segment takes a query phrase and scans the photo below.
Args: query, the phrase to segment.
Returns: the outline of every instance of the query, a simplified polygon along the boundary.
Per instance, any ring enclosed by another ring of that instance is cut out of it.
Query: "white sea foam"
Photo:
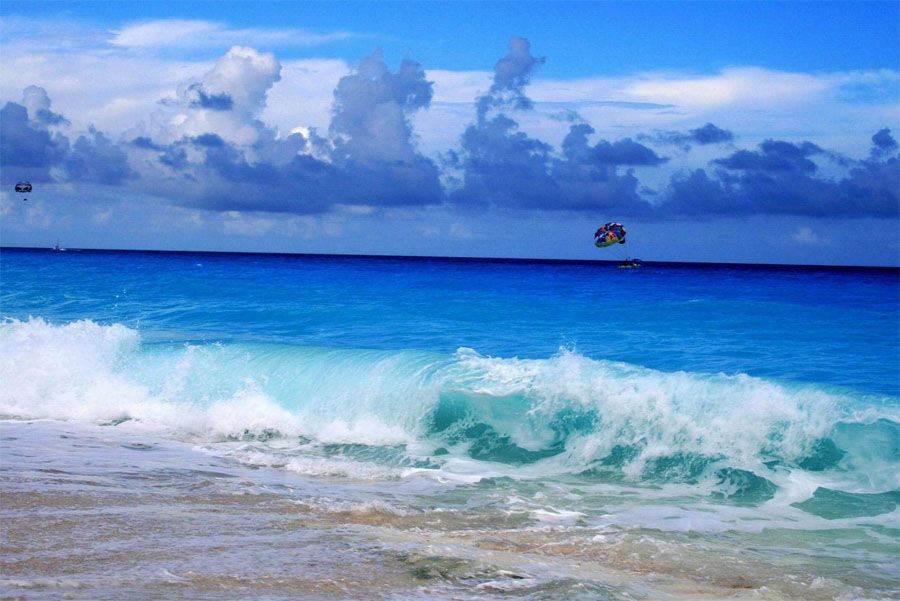
[[[12,417],[129,423],[127,427],[159,429],[184,438],[198,437],[205,439],[277,434],[311,436],[324,443],[397,444],[411,439],[401,426],[389,425],[371,413],[356,411],[341,416],[339,399],[321,399],[321,404],[290,410],[264,388],[269,376],[264,372],[255,373],[245,351],[231,352],[216,344],[209,347],[179,346],[142,348],[139,332],[117,324],[106,326],[87,320],[56,326],[39,318],[26,321],[8,320],[0,326],[0,400],[0,413]],[[328,401],[334,402],[335,410],[329,412]]]
[[[237,451],[226,454],[244,463],[252,465],[282,468],[295,473],[308,476],[331,477],[347,478],[353,480],[384,480],[397,479],[407,474],[410,470],[395,469],[341,457],[323,457],[319,456],[285,457],[257,451]]]
[[[677,451],[711,456],[722,455],[746,465],[757,466],[759,453],[771,450],[779,453],[802,456],[816,440],[827,434],[836,419],[836,397],[815,389],[791,390],[782,385],[743,375],[734,376],[660,372],[626,364],[595,361],[568,350],[549,360],[498,360],[467,352],[463,356],[470,369],[483,372],[478,391],[497,396],[523,395],[528,399],[523,416],[509,416],[509,421],[526,416],[524,423],[540,427],[564,409],[591,412],[599,419],[590,434],[569,445],[570,460],[582,461],[586,467],[594,458],[608,455],[615,445],[641,443],[645,445],[638,458],[628,464],[629,473],[638,477],[648,461]],[[504,431],[523,447],[533,442],[532,433],[519,421],[519,425]],[[545,437],[553,432],[544,429]]]
[[[569,350],[547,359],[493,358],[465,348],[448,357],[425,352],[310,349],[275,345],[230,344],[186,345],[142,344],[139,332],[117,324],[107,326],[83,320],[57,326],[38,318],[25,321],[7,320],[0,328],[0,413],[12,417],[122,423],[122,427],[154,429],[184,440],[203,441],[304,437],[318,444],[354,444],[372,447],[447,448],[440,477],[468,480],[516,474],[526,478],[579,472],[618,452],[622,455],[615,468],[632,481],[648,477],[696,480],[698,474],[673,476],[664,470],[699,470],[708,475],[725,466],[762,475],[779,486],[779,500],[795,503],[809,497],[820,485],[866,493],[890,490],[898,485],[889,441],[855,441],[856,432],[847,433],[843,475],[805,474],[763,464],[766,460],[789,466],[809,455],[841,420],[864,426],[892,416],[879,408],[861,411],[848,399],[812,386],[788,385],[742,375],[667,373],[626,364],[591,359]],[[361,477],[356,468],[300,459],[283,467],[304,473]],[[540,460],[522,454],[550,448],[557,454]],[[471,455],[476,449],[500,449],[499,454]],[[435,430],[439,413],[447,423]],[[707,463],[693,468],[694,457]]]

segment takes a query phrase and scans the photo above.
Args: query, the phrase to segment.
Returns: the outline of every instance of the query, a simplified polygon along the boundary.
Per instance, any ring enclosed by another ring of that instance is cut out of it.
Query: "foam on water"
[[[226,451],[247,463],[276,466],[310,475],[342,475],[362,479],[402,477],[425,469],[458,476],[538,478],[572,475],[590,482],[685,485],[698,492],[746,505],[807,503],[814,513],[830,502],[852,506],[880,503],[889,509],[898,488],[898,421],[889,399],[822,387],[770,381],[743,375],[668,373],[623,363],[591,359],[569,349],[545,359],[495,358],[464,348],[449,356],[431,352],[316,349],[268,344],[145,344],[135,329],[83,320],[57,325],[36,318],[23,321],[11,319],[0,325],[0,414],[10,417],[93,421],[158,432],[166,436],[206,444],[245,441],[258,446]]]
[[[157,585],[164,597],[201,580],[182,597],[283,590],[287,599],[336,575],[335,588],[318,588],[324,598],[346,595],[347,566],[356,565],[365,599],[378,578],[391,598],[618,598],[843,600],[897,598],[900,449],[898,405],[900,281],[895,270],[656,264],[630,271],[599,263],[531,262],[119,252],[56,253],[3,249],[0,278],[0,413],[7,526],[17,534],[5,587],[54,586],[72,576],[92,597],[143,598]],[[123,573],[141,586],[123,595]]]

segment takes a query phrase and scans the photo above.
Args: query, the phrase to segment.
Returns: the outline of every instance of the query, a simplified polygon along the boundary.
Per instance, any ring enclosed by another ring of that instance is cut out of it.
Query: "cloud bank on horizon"
[[[20,98],[8,100],[0,111],[0,183],[7,188],[22,179],[71,191],[82,185],[104,186],[140,204],[152,198],[166,205],[223,214],[368,215],[382,211],[436,208],[470,215],[473,211],[568,212],[589,216],[658,220],[676,218],[765,216],[842,217],[896,219],[900,213],[900,159],[890,116],[898,109],[889,82],[897,73],[877,72],[812,76],[735,69],[705,78],[643,74],[610,82],[538,82],[534,78],[548,58],[533,55],[528,39],[514,36],[490,74],[431,73],[410,57],[392,69],[378,49],[351,67],[333,69],[327,123],[284,126],[285,115],[301,114],[307,96],[280,97],[277,111],[268,103],[279,85],[298,90],[296,63],[290,63],[291,82],[284,82],[285,67],[272,53],[237,44],[200,72],[182,78],[135,123],[105,130],[101,119],[84,128],[82,115],[54,112],[48,90],[61,85],[25,74]],[[854,139],[847,147],[866,149],[861,157],[802,138],[759,137],[704,117],[726,115],[721,106],[741,107],[740,97],[762,78],[766,85],[749,93],[760,106],[836,101],[884,119],[877,129],[848,132],[839,128],[833,139]],[[212,22],[148,22],[114,31],[106,45],[142,51],[159,44],[200,45],[235,35]],[[246,31],[245,37],[259,41],[297,36],[303,44],[352,35],[344,32],[319,37],[288,31]],[[436,115],[461,129],[443,134],[444,148],[428,139]],[[695,114],[700,118],[679,130],[664,127],[672,113]],[[638,124],[610,122],[610,116],[640,115]],[[264,120],[270,114],[281,115],[277,124]]]

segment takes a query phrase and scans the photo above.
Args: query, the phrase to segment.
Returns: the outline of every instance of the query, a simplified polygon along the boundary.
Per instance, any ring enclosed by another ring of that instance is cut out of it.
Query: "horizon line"
[[[418,255],[298,252],[268,251],[216,250],[133,249],[117,248],[83,248],[67,247],[59,250],[68,251],[165,253],[174,254],[218,254],[284,256],[334,258],[446,260],[542,263],[618,264],[623,261],[615,259],[579,259],[524,257],[458,256],[446,255]],[[749,267],[774,267],[842,269],[891,270],[900,271],[900,265],[853,265],[777,263],[729,262],[693,261],[648,260],[636,258],[644,264]],[[38,246],[0,246],[0,252],[7,250],[54,250],[54,247]]]

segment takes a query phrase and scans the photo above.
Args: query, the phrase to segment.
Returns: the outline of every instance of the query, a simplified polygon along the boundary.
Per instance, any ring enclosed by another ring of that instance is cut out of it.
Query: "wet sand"
[[[57,422],[6,422],[2,423],[0,510],[2,545],[0,588],[3,599],[449,599],[470,600],[481,599],[834,599],[835,588],[825,582],[779,581],[752,554],[731,560],[741,563],[730,571],[715,562],[707,562],[674,534],[667,542],[635,531],[626,537],[605,537],[587,529],[567,527],[537,529],[524,516],[493,507],[454,512],[404,509],[388,503],[367,501],[351,484],[305,478],[272,468],[253,468],[228,459],[204,454],[187,444],[136,437],[107,428],[78,426]]]

